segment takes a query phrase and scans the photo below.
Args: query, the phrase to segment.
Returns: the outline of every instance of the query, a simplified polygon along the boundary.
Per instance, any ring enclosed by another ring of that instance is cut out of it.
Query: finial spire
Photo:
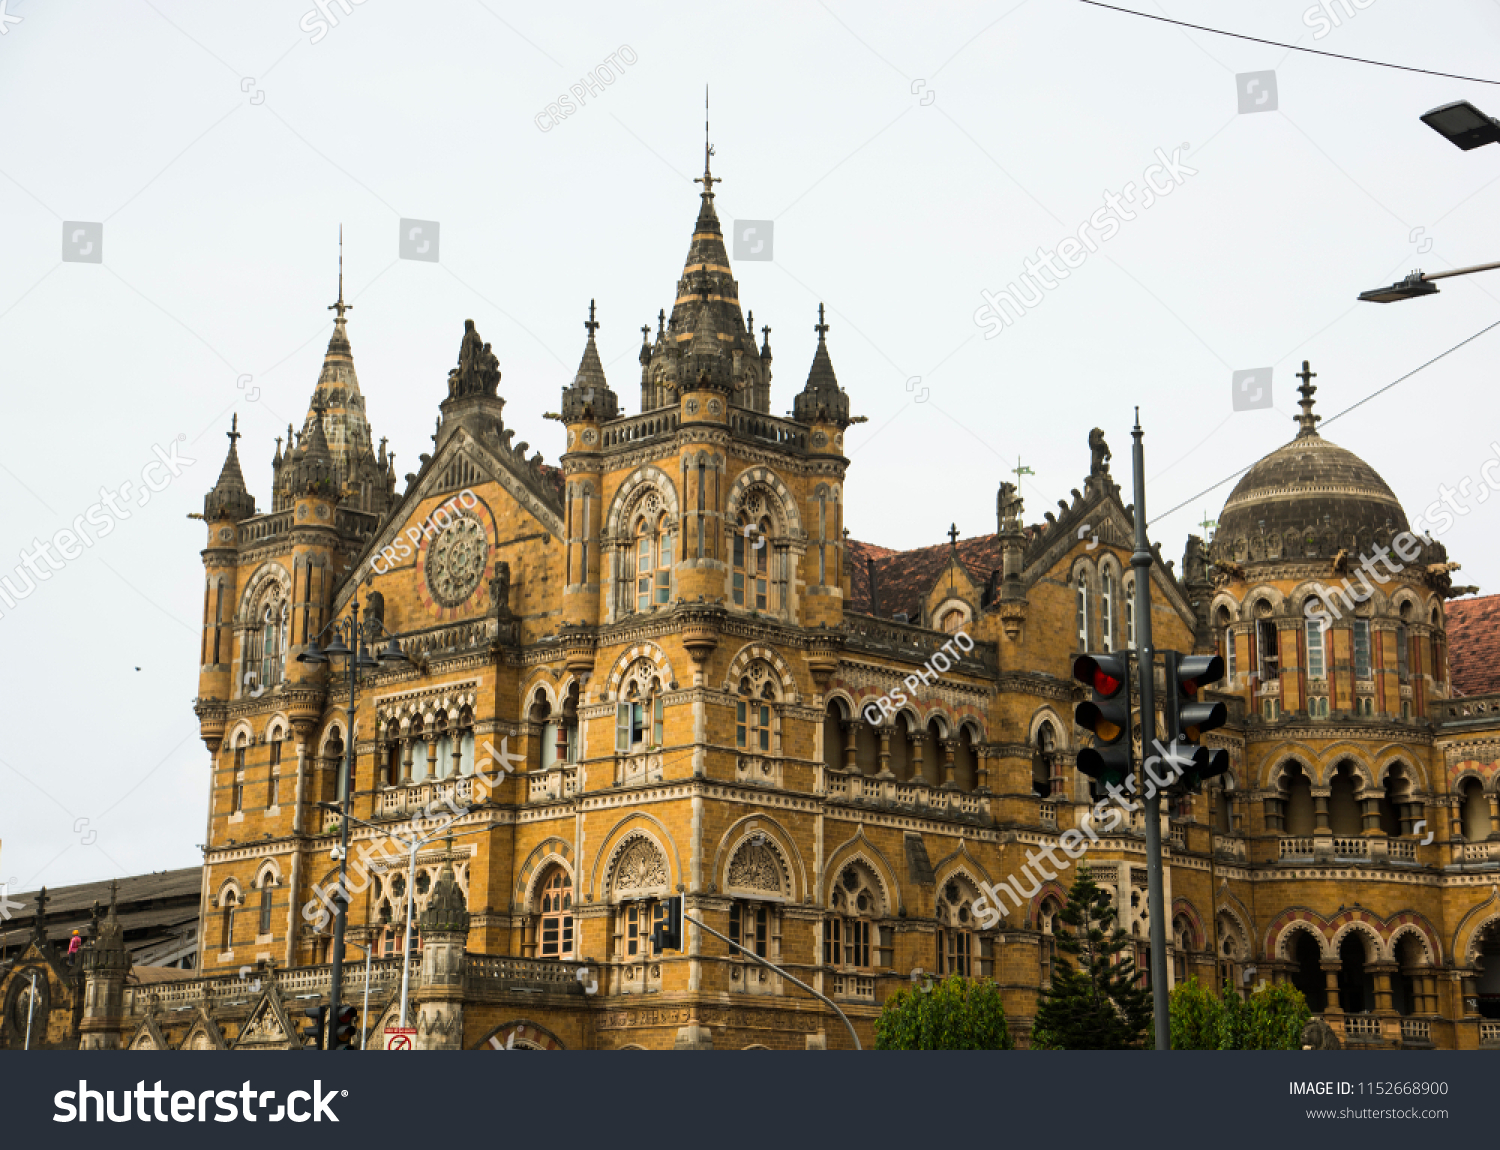
[[[818,311],[819,313],[819,321],[815,328],[819,338],[819,343],[824,343],[826,334],[829,328],[825,320],[825,315],[824,304],[820,302]]]
[[[242,433],[238,433],[237,428],[237,412],[232,417],[231,431],[226,433],[226,437],[230,439],[232,448],[236,447],[236,442]]]
[[[342,225],[340,225],[339,238],[339,262],[338,295],[336,303],[329,306],[328,310],[336,310],[336,322],[340,323],[344,322],[345,312],[352,309],[352,305],[345,304],[343,296],[343,250]]]
[[[1318,374],[1310,371],[1310,362],[1304,359],[1301,372],[1295,374],[1302,382],[1298,389],[1302,396],[1299,405],[1302,409],[1302,414],[1294,418],[1299,425],[1298,438],[1317,434],[1315,425],[1322,417],[1313,413],[1314,401],[1313,397],[1317,389],[1310,381]]]
[[[955,523],[951,525],[948,533],[951,547],[956,551],[956,544],[959,537],[959,532]]]
[[[664,309],[659,309],[658,324],[658,338],[664,338],[665,322],[666,318]]]
[[[602,325],[595,318],[596,311],[595,306],[595,301],[591,298],[590,307],[589,318],[584,325],[589,334],[589,338],[592,339],[597,328]]]
[[[705,169],[703,177],[695,178],[694,182],[698,182],[704,185],[703,195],[711,198],[714,194],[712,188],[713,184],[722,180],[711,175],[711,158],[714,152],[710,142],[708,113],[709,107],[709,94],[708,87],[706,84],[705,89]]]

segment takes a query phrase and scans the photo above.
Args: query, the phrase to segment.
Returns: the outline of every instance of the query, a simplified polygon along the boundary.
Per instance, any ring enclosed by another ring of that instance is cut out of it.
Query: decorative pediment
[[[195,1020],[177,1049],[184,1050],[227,1050],[228,1046],[219,1027],[208,1013],[200,1006]]]
[[[636,834],[629,837],[616,855],[611,865],[607,888],[616,899],[639,897],[666,889],[669,885],[669,873],[665,857],[655,843],[643,834]]]
[[[291,1049],[300,1045],[300,1039],[296,1037],[296,1030],[273,986],[267,988],[255,1005],[233,1044],[233,1049]]]
[[[138,1026],[126,1045],[127,1050],[167,1050],[171,1049],[156,1020],[155,1015],[148,1015],[146,1019]]]
[[[786,864],[766,838],[758,841],[753,839],[744,843],[730,861],[726,880],[729,889],[768,893],[784,897],[789,893],[790,881]]]

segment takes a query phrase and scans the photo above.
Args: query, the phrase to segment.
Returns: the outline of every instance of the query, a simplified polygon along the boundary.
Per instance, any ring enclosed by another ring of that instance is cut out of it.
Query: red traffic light
[[[1104,698],[1110,698],[1119,692],[1124,685],[1127,670],[1124,660],[1117,656],[1098,654],[1083,654],[1074,661],[1073,677]]]
[[[1184,698],[1196,698],[1201,688],[1211,685],[1224,679],[1224,661],[1219,655],[1180,656],[1177,662],[1176,681],[1178,693]]]

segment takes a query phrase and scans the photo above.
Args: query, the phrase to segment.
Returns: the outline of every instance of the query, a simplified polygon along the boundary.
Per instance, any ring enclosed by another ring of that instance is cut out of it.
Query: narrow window
[[[1132,581],[1126,581],[1124,588],[1124,609],[1127,647],[1131,649],[1135,648],[1136,640],[1134,605],[1134,585]]]
[[[1101,645],[1103,650],[1108,651],[1113,649],[1115,606],[1114,586],[1112,574],[1106,567],[1101,573],[1101,598],[1102,626]]]
[[[1371,678],[1370,640],[1370,625],[1367,619],[1355,619],[1353,625],[1355,675],[1357,679],[1363,680]]]
[[[1307,676],[1312,679],[1321,679],[1325,677],[1325,653],[1322,620],[1317,618],[1308,618],[1305,623],[1307,656]]]
[[[842,920],[836,917],[825,920],[824,953],[824,961],[826,965],[843,965],[842,930]]]
[[[555,867],[544,884],[542,891],[539,956],[544,958],[563,959],[572,957],[574,932],[571,881],[561,867]]]
[[[1259,621],[1258,627],[1260,676],[1262,680],[1276,680],[1279,676],[1279,637],[1275,620],[1264,619]]]
[[[741,516],[739,528],[735,533],[732,546],[733,567],[732,584],[734,604],[738,606],[744,606],[746,599],[746,547],[747,541],[745,531],[749,522]]]
[[[1409,677],[1409,636],[1407,627],[1403,624],[1398,626],[1396,633],[1396,646],[1398,677],[1401,682],[1406,682]]]
[[[655,604],[666,605],[670,600],[671,576],[673,549],[673,529],[664,515],[659,521],[657,535],[658,542],[656,556],[657,568],[655,576]]]
[[[645,521],[643,519],[638,526],[636,556],[636,612],[644,612],[650,607],[654,568],[653,553],[653,545],[655,541]]]
[[[223,908],[222,917],[221,950],[225,952],[232,950],[234,935],[237,897],[234,891],[230,890],[225,893],[222,903]]]
[[[1076,626],[1078,642],[1081,650],[1088,650],[1088,592],[1085,572],[1081,571],[1077,575],[1076,594]]]
[[[260,899],[258,933],[261,937],[272,933],[271,921],[272,909],[272,877],[268,874],[263,878],[260,890]]]

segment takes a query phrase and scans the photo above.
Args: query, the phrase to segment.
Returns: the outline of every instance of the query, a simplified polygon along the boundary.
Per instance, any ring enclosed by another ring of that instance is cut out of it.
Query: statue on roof
[[[997,499],[997,511],[1002,529],[1015,529],[1020,527],[1023,508],[1023,501],[1016,484],[1006,481],[1000,484]]]
[[[1090,476],[1097,476],[1109,475],[1109,460],[1113,457],[1104,436],[1102,429],[1094,428],[1089,432],[1089,444],[1091,451],[1091,463]]]
[[[1208,582],[1207,573],[1207,560],[1205,546],[1202,538],[1196,535],[1189,535],[1187,541],[1183,559],[1184,582],[1188,584],[1199,584]]]
[[[497,356],[492,352],[490,344],[483,341],[477,332],[475,321],[466,319],[464,338],[461,345],[457,367],[449,371],[449,398],[456,398],[462,396],[485,394],[494,396],[501,376]]]

